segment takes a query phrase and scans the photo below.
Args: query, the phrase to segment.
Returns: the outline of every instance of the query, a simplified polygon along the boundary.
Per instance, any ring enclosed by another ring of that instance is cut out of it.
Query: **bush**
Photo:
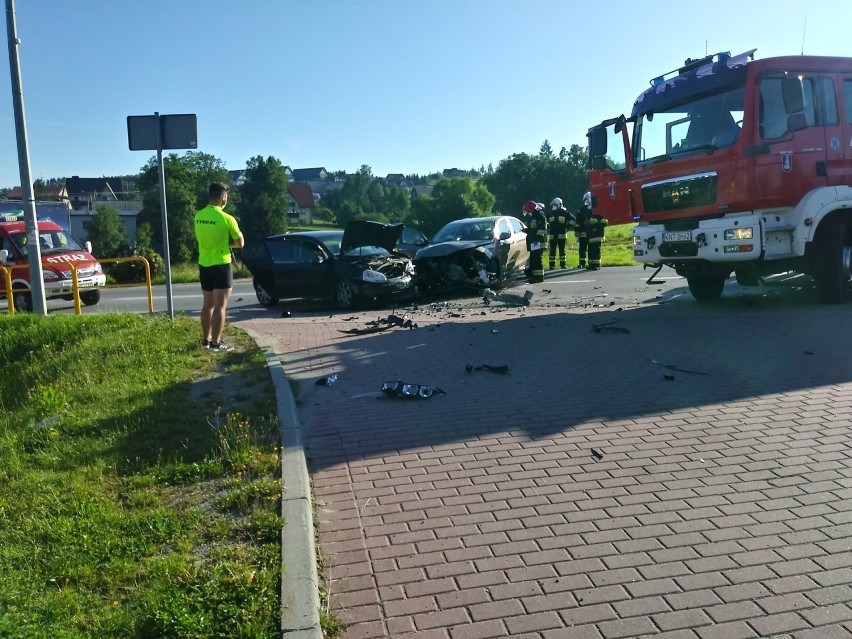
[[[144,283],[146,279],[144,264],[138,260],[107,264],[104,267],[109,277],[119,284]],[[157,252],[150,248],[140,250],[128,251],[126,257],[143,257],[149,264],[151,280],[165,274],[165,264],[163,258]]]

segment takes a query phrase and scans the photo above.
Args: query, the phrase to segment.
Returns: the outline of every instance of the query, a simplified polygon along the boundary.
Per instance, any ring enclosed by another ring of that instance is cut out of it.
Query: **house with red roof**
[[[308,225],[312,224],[313,214],[316,206],[313,191],[311,185],[307,184],[288,184],[287,189],[288,223],[292,225]]]

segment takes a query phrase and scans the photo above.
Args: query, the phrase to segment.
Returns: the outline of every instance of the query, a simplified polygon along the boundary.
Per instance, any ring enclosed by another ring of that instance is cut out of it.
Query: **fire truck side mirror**
[[[787,128],[788,132],[796,132],[807,128],[807,122],[805,114],[800,112],[800,113],[791,114],[787,116]]]
[[[85,250],[90,254],[92,254],[92,246],[91,242],[87,240],[86,242],[85,240],[84,246]]]
[[[8,257],[9,251],[4,249],[5,250],[0,250],[0,264],[5,264]]]

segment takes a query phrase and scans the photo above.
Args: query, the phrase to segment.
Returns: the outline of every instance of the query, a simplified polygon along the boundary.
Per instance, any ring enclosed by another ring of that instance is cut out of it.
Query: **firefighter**
[[[589,264],[586,270],[599,270],[601,265],[601,253],[602,243],[605,233],[605,228],[608,224],[608,220],[595,213],[593,208],[591,208],[591,195],[587,193],[589,201],[589,217],[586,225],[588,241],[588,250]]]
[[[530,200],[524,204],[523,210],[526,214],[525,219],[527,226],[524,230],[526,234],[526,244],[530,254],[528,277],[528,283],[539,283],[544,281],[543,258],[544,244],[547,238],[546,219],[543,210],[544,206],[539,207],[535,201]]]
[[[565,249],[567,232],[576,225],[574,217],[564,206],[561,198],[557,197],[551,201],[551,210],[547,216],[548,232],[549,260],[549,270],[555,269],[556,261],[556,254],[558,249],[560,262],[560,268],[565,270],[566,264]]]
[[[579,259],[579,263],[578,268],[586,268],[586,261],[588,242],[588,222],[591,215],[592,207],[591,192],[586,192],[583,197],[583,205],[576,215],[575,235],[578,243]]]

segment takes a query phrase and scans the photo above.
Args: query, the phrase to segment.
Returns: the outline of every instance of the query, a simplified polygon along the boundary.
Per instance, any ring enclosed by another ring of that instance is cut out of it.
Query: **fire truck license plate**
[[[685,242],[692,241],[692,236],[691,231],[679,231],[677,232],[665,232],[663,235],[663,242]]]

